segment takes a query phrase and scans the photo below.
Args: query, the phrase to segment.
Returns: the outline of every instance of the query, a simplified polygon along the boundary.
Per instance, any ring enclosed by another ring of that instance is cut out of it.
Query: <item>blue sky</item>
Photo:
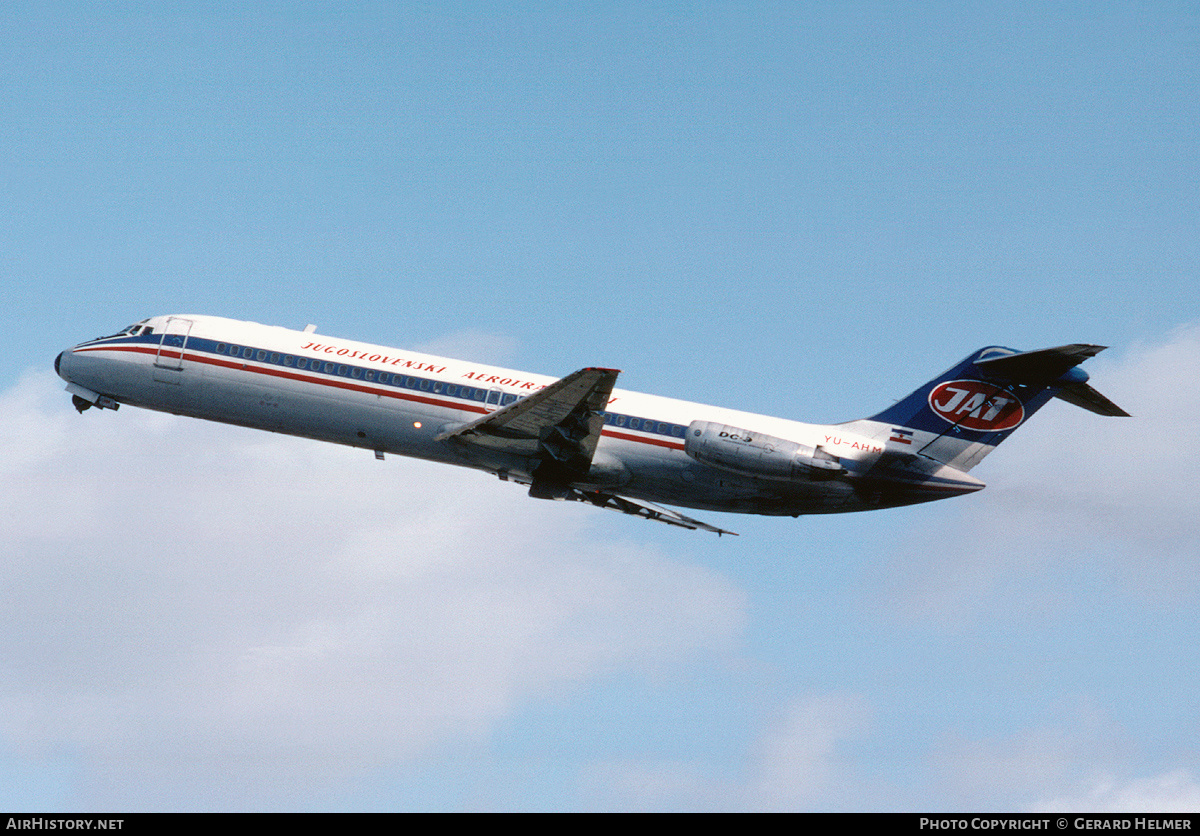
[[[107,4],[14,2],[0,10],[0,246],[8,346],[0,370],[5,415],[0,587],[9,630],[0,650],[0,806],[12,809],[726,810],[1193,809],[1200,805],[1196,603],[1200,602],[1194,432],[1200,352],[1199,14],[1192,3],[835,3]],[[76,416],[49,365],[62,348],[157,313],[214,313],[563,375],[585,364],[619,367],[626,388],[822,423],[870,415],[983,344],[1033,348],[1081,341],[1113,346],[1088,366],[1096,386],[1136,416],[1114,422],[1054,403],[975,471],[989,489],[948,503],[862,515],[786,520],[715,515],[742,537],[717,539],[587,509],[538,502],[481,475],[137,411]]]

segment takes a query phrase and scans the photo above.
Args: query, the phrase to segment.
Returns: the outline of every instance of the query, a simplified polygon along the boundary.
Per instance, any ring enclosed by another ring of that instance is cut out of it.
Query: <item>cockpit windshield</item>
[[[126,327],[120,331],[107,337],[102,337],[97,339],[109,339],[114,337],[127,336],[136,336],[143,333],[152,333],[152,327],[146,324],[149,320],[144,320]]]

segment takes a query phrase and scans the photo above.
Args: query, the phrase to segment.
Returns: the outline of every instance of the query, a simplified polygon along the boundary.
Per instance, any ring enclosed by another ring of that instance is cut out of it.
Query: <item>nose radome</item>
[[[56,373],[61,378],[69,383],[72,382],[70,375],[72,367],[73,350],[69,349],[59,353],[54,360],[54,368]]]

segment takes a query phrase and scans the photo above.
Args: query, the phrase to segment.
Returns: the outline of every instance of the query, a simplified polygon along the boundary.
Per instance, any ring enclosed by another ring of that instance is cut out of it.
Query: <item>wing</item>
[[[604,424],[603,413],[618,375],[619,370],[588,367],[575,372],[537,392],[476,420],[440,434],[435,440],[451,440],[522,455],[535,456],[542,460],[532,474],[529,495],[538,498],[578,501],[693,530],[704,530],[720,534],[735,534],[648,502],[605,492],[577,488],[572,483],[586,479]]]
[[[568,488],[569,483],[586,477],[604,425],[603,413],[618,375],[619,370],[602,368],[584,368],[561,379],[541,390],[469,423],[442,433],[435,440],[452,440],[517,454],[538,457],[542,461],[535,472],[531,495],[553,499]]]

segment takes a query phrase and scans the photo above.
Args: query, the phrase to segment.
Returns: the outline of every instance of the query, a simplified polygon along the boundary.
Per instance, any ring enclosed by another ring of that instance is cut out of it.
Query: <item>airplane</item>
[[[77,409],[116,409],[123,404],[373,450],[376,458],[396,454],[473,468],[527,486],[530,497],[584,502],[688,529],[733,534],[668,507],[785,516],[891,508],[976,492],[985,484],[968,472],[1053,396],[1106,417],[1129,415],[1093,388],[1079,365],[1105,347],[1080,343],[1027,352],[992,345],[981,349],[873,417],[823,426],[616,389],[618,370],[591,366],[557,378],[320,335],[312,324],[301,331],[206,315],[161,315],[142,320],[113,335],[83,342],[59,354],[53,363]]]

